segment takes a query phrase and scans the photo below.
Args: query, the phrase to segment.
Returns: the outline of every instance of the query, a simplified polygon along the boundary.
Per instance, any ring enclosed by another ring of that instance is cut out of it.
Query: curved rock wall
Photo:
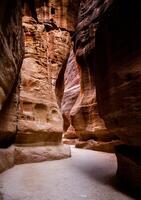
[[[64,128],[65,134],[64,133],[65,138],[72,139],[74,139],[78,137],[78,136],[76,133],[74,128],[71,123],[71,119],[70,114],[73,107],[80,92],[80,74],[79,69],[77,65],[75,56],[73,50],[71,50],[69,58],[67,64],[66,70],[64,74],[64,91],[62,100],[61,105],[61,109],[63,117],[64,124]]]
[[[72,69],[66,71],[66,77],[64,95],[62,104],[62,108],[65,124],[65,131],[67,127],[68,128],[66,136],[70,138],[75,136],[76,133],[80,141],[88,141],[94,145],[88,145],[90,148],[98,150],[96,143],[96,141],[104,142],[104,146],[106,146],[105,142],[111,142],[106,144],[110,146],[112,141],[114,144],[120,144],[115,142],[116,136],[108,131],[103,120],[99,115],[96,97],[95,78],[94,70],[95,54],[94,55],[95,47],[95,35],[97,28],[99,20],[99,15],[102,15],[107,9],[111,5],[111,1],[105,1],[104,3],[97,1],[81,1],[80,6],[78,18],[78,23],[76,29],[76,33],[74,36],[74,48],[76,56],[76,60],[75,62],[68,62],[67,69]],[[77,144],[77,147],[87,146],[86,143],[81,142]],[[98,144],[100,150],[109,149],[104,147],[102,142],[102,147]],[[77,78],[79,80],[79,84],[74,82]],[[73,69],[77,69],[75,71],[76,75],[73,75]],[[71,55],[70,60],[75,59]],[[113,148],[110,148],[110,151],[113,151]],[[79,67],[79,73],[77,72]],[[70,123],[70,127],[68,127]]]
[[[97,94],[99,105],[100,112],[103,117],[110,132],[115,133],[119,137],[126,143],[130,145],[141,146],[141,135],[140,131],[141,127],[141,105],[140,107],[141,91],[140,87],[141,79],[141,69],[140,65],[141,61],[141,41],[140,37],[141,31],[141,24],[140,20],[141,16],[140,9],[136,3],[131,1],[119,1],[118,3],[115,1],[111,9],[107,13],[101,21],[100,26],[97,32],[96,37],[96,76]]]
[[[103,118],[110,134],[119,138],[127,145],[123,146],[116,147],[116,153],[118,161],[118,169],[117,173],[119,177],[124,184],[140,193],[140,159],[141,137],[140,131],[141,117],[141,108],[140,104],[141,92],[140,86],[141,76],[141,69],[140,65],[141,59],[141,40],[140,36],[141,32],[141,14],[138,2],[117,0],[111,1],[104,0],[106,1],[81,1],[79,15],[79,20],[77,28],[77,32],[75,42],[75,48],[77,60],[81,68],[81,71],[91,71],[90,76],[94,77],[94,82],[93,87],[96,86],[96,92],[99,112],[101,117]]]

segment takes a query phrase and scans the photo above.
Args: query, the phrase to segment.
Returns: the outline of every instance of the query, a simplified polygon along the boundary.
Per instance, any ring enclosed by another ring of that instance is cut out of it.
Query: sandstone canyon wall
[[[7,150],[0,150],[1,157],[0,164],[0,172],[15,163],[33,162],[51,159],[61,158],[70,155],[67,149],[64,151],[61,143],[64,123],[65,138],[78,138],[77,147],[91,148],[91,149],[111,151],[115,145],[119,144],[119,140],[123,141],[126,145],[116,147],[116,153],[118,160],[118,169],[117,174],[124,183],[135,189],[140,189],[140,159],[141,137],[140,131],[141,127],[141,108],[140,104],[141,94],[141,89],[140,85],[141,79],[140,66],[141,40],[140,36],[141,30],[141,14],[139,5],[136,1],[108,0],[81,0],[79,5],[79,1],[64,0],[62,1],[28,0],[22,1],[23,7],[23,25],[25,45],[25,54],[21,71],[20,70],[23,54],[23,47],[21,21],[21,6],[20,1],[15,0],[11,3],[7,1],[0,3],[0,44],[1,48],[0,65],[0,147],[6,147],[15,142],[17,146]],[[18,81],[16,81],[19,70],[20,74]],[[60,111],[60,107],[63,115],[63,119]]]
[[[141,32],[141,15],[140,8],[137,2],[129,1],[119,1],[114,2],[111,8],[101,21],[99,28],[96,35],[96,66],[95,71],[96,77],[97,95],[99,104],[99,108],[101,115],[104,119],[107,126],[110,132],[116,134],[128,146],[119,146],[116,151],[118,162],[118,170],[117,172],[118,176],[122,181],[123,185],[130,186],[131,190],[134,189],[141,194],[140,191],[141,180],[140,171],[141,171],[140,166],[141,132],[141,108],[140,104],[141,94],[141,89],[140,85],[141,81],[141,40],[140,36]],[[106,102],[103,100],[106,99]]]
[[[1,113],[4,120],[6,121],[1,123],[1,129],[6,132],[8,127],[11,135],[14,135],[12,139],[6,135],[6,139],[11,141],[7,142],[8,147],[11,143],[15,143],[15,147],[7,151],[7,157],[14,157],[15,163],[35,162],[40,161],[54,159],[59,159],[65,157],[70,156],[70,150],[61,144],[63,129],[63,123],[62,116],[57,103],[57,99],[55,94],[56,82],[61,70],[65,69],[71,46],[71,37],[74,31],[76,23],[78,2],[62,1],[32,1],[22,1],[23,11],[23,24],[25,47],[25,54],[18,81],[15,85],[17,87],[13,91],[10,100],[5,108],[5,113]],[[22,49],[19,38],[17,36],[19,43],[17,42],[11,36],[11,42],[14,40],[13,55],[18,57],[19,49],[22,53]],[[11,79],[11,86],[10,83],[8,89],[12,88],[12,82],[18,73],[19,72],[14,66],[9,75]],[[21,21],[21,15],[19,16],[17,11],[17,19]],[[1,150],[1,154],[5,156],[5,151]],[[1,102],[2,104],[5,97],[1,97]],[[21,29],[21,25],[17,24],[17,28]],[[8,75],[7,70],[3,75]],[[16,27],[13,24],[11,29]],[[2,166],[1,171],[6,167]],[[3,140],[2,145],[6,143]],[[15,75],[12,70],[16,71]],[[21,4],[19,9],[21,12]],[[16,11],[12,12],[16,15]],[[9,162],[5,164],[9,166]],[[12,152],[10,155],[9,151]],[[19,63],[15,66],[17,67]]]
[[[0,6],[0,47],[1,51],[0,56],[0,147],[2,147],[8,145],[13,140],[14,136],[16,133],[16,122],[17,118],[14,113],[18,112],[17,111],[17,99],[16,101],[17,96],[15,95],[15,91],[11,92],[14,88],[14,84],[16,84],[18,76],[22,62],[24,50],[23,35],[22,31],[21,8],[21,2],[19,1],[14,0],[13,2],[3,1],[1,1]]]
[[[74,7],[69,7],[69,1],[65,1],[61,3],[61,1],[32,1],[32,5],[28,2],[25,1],[23,13],[23,24],[25,39],[25,56],[21,70],[20,77],[19,105],[18,126],[16,141],[16,146],[30,146],[28,147],[44,145],[45,147],[45,152],[39,152],[38,148],[29,148],[30,153],[27,153],[27,148],[16,148],[17,155],[17,162],[19,163],[28,161],[31,155],[31,162],[36,161],[47,160],[49,156],[49,153],[45,145],[58,145],[58,153],[62,147],[63,120],[57,101],[55,92],[56,86],[56,82],[61,71],[66,65],[72,43],[71,36],[74,31],[76,14]],[[71,154],[67,149],[67,153],[61,154],[62,158]],[[33,156],[38,152],[39,157]],[[68,14],[72,12],[72,16]],[[56,159],[56,155],[52,158]]]
[[[141,29],[141,17],[140,8],[137,2],[129,1],[112,1],[81,1],[79,13],[78,24],[76,32],[75,47],[77,62],[79,63],[81,70],[90,71],[90,77],[94,77],[94,83],[96,86],[96,90],[98,106],[99,111],[111,136],[119,138],[129,146],[122,146],[117,148],[118,168],[117,174],[124,183],[126,185],[133,189],[140,190],[140,156],[141,139],[140,128],[141,121],[140,112],[141,114],[140,103],[141,92],[140,85],[141,76],[140,59],[140,53],[141,41],[140,37]]]
[[[78,136],[79,139],[76,144],[76,147],[80,147],[87,148],[95,150],[101,150],[110,152],[114,152],[114,146],[120,143],[119,139],[112,133],[108,131],[103,120],[99,115],[96,97],[95,77],[94,70],[95,54],[92,54],[95,47],[95,34],[97,27],[97,22],[95,25],[94,20],[98,20],[97,17],[99,16],[98,9],[101,9],[101,14],[108,8],[111,2],[105,3],[104,5],[98,1],[81,1],[80,6],[78,17],[78,22],[74,39],[74,52],[77,54],[74,57],[71,52],[70,56],[65,74],[65,86],[64,95],[62,101],[62,110],[64,118],[65,132],[66,130],[65,137],[69,139],[77,138]]]
[[[21,1],[16,0],[9,2],[8,0],[4,1],[2,0],[0,3],[0,47],[1,51],[0,56],[0,148],[5,148],[13,143],[15,139],[17,128],[17,109],[18,111],[17,102],[18,102],[16,93],[15,88],[16,83],[17,85],[18,76],[22,62],[23,58],[24,51],[23,34],[22,30],[21,5]],[[13,148],[7,149],[9,150],[4,149],[0,149],[0,172],[14,165],[14,153]]]

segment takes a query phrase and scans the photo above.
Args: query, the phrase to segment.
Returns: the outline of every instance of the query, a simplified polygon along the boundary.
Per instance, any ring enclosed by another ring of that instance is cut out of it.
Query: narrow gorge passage
[[[14,0],[0,0],[0,7],[0,133],[0,200],[79,200],[83,199],[94,200],[124,200],[133,198],[117,188],[127,189],[141,198],[141,36],[141,10],[138,1],[126,0]],[[72,148],[72,158],[69,144],[79,149]]]
[[[114,178],[116,171],[117,166],[116,161],[115,155],[106,153],[99,152],[88,150],[84,150],[76,149],[72,147],[72,156],[71,158],[55,161],[48,161],[40,163],[17,165],[1,174],[0,177],[0,200],[84,200],[132,200],[132,198],[127,196],[114,188]]]

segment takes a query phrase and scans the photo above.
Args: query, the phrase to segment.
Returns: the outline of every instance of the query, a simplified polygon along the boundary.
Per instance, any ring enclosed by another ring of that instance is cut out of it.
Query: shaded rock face
[[[140,10],[136,2],[128,1],[115,1],[113,5],[101,21],[100,26],[97,32],[96,37],[96,63],[95,72],[96,76],[97,96],[98,99],[100,112],[105,121],[107,126],[110,131],[115,134],[119,137],[127,144],[137,146],[141,146],[141,132],[140,134],[141,126],[141,107],[140,103],[141,95],[141,90],[140,86],[141,82],[141,40],[140,36],[141,32],[141,23],[139,19],[141,19],[141,15]]]
[[[78,18],[78,22],[76,30],[75,44],[75,48],[77,61],[80,65],[86,68],[92,68],[92,72],[91,73],[93,72],[94,59],[95,41],[95,37],[96,31],[102,18],[104,14],[113,2],[112,0],[94,0],[96,1],[91,0],[87,0],[85,1],[81,1],[79,11]]]
[[[90,71],[90,77],[94,77],[94,84],[96,87],[96,92],[99,112],[101,117],[103,118],[108,129],[111,135],[116,136],[121,139],[125,143],[131,146],[123,148],[117,150],[118,167],[118,171],[117,173],[120,179],[131,188],[136,188],[139,192],[140,188],[140,155],[136,157],[134,152],[139,153],[141,145],[141,136],[140,132],[141,116],[140,117],[141,109],[140,103],[141,91],[140,87],[141,73],[140,61],[141,49],[141,40],[140,36],[141,32],[141,17],[140,8],[137,2],[129,1],[107,1],[81,1],[78,21],[77,32],[75,39],[75,47],[76,57],[81,69],[80,71]],[[86,144],[82,143],[80,145],[84,146]],[[92,145],[91,141],[88,145]]]
[[[96,36],[96,66],[95,71],[96,77],[97,95],[100,112],[103,117],[110,132],[114,133],[130,146],[119,146],[116,151],[118,166],[117,174],[121,185],[137,192],[135,193],[141,195],[140,178],[141,171],[140,164],[141,159],[140,155],[141,143],[141,108],[140,104],[141,92],[141,40],[140,36],[141,32],[141,15],[139,6],[137,2],[127,1],[115,1],[112,7],[104,17],[98,30]],[[106,99],[106,102],[103,100]]]
[[[2,147],[6,146],[13,141],[14,137],[16,133],[16,118],[15,114],[17,111],[16,97],[15,92],[12,92],[12,95],[10,94],[12,90],[17,79],[22,62],[23,57],[24,47],[22,30],[21,9],[21,2],[15,0],[11,2],[7,1],[1,1],[0,4],[0,47],[1,51],[0,56],[0,146]]]

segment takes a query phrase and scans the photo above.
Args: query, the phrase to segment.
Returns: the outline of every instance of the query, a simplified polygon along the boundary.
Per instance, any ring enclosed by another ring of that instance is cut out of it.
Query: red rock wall
[[[141,36],[140,38],[141,30],[141,16],[140,7],[137,1],[118,0],[110,1],[104,1],[81,1],[79,15],[79,20],[77,28],[77,32],[75,42],[76,57],[82,71],[91,71],[90,76],[94,77],[94,81],[96,88],[96,93],[98,105],[98,109],[101,117],[103,118],[108,129],[111,135],[115,136],[121,139],[126,145],[116,148],[116,152],[118,164],[118,169],[117,174],[122,184],[133,189],[140,194],[140,158],[141,136],[140,130],[141,118],[141,108],[140,104],[141,94],[141,47]]]
[[[62,105],[62,109],[65,123],[65,132],[68,127],[66,136],[70,137],[75,133],[77,134],[80,140],[85,141],[92,139],[93,141],[110,142],[116,139],[116,136],[108,131],[103,120],[99,115],[99,111],[97,105],[96,95],[95,78],[94,70],[95,54],[94,55],[95,47],[95,34],[97,29],[98,23],[98,17],[104,13],[110,5],[112,1],[105,1],[104,3],[97,1],[81,1],[80,6],[77,28],[76,29],[76,33],[73,38],[74,40],[74,48],[78,64],[73,62],[68,62],[67,69],[73,69],[78,68],[74,71],[77,75],[73,75],[73,70],[66,70],[66,77],[64,95]],[[78,85],[74,82],[78,75],[80,82],[79,84],[80,86],[80,91],[75,91],[74,88]],[[70,60],[74,60],[71,57]],[[79,73],[77,72],[79,67]],[[69,128],[68,129],[69,124],[71,124]],[[107,145],[111,146],[111,143]],[[93,144],[93,150],[95,145]],[[68,92],[66,91],[68,87]]]
[[[63,117],[64,127],[65,137],[69,139],[73,139],[78,137],[76,133],[74,128],[71,123],[71,119],[70,114],[73,107],[77,99],[80,92],[80,74],[79,69],[77,65],[75,56],[73,50],[71,50],[69,58],[67,64],[66,70],[64,74],[64,92],[61,104],[61,109]]]
[[[0,146],[5,146],[14,141],[14,136],[16,133],[16,128],[17,124],[16,122],[17,118],[15,114],[17,111],[17,97],[15,94],[11,94],[12,88],[14,91],[14,85],[16,81],[17,83],[17,76],[19,73],[23,57],[23,51],[24,47],[23,42],[22,25],[21,16],[21,2],[15,0],[11,2],[7,1],[1,1],[0,4],[0,47],[1,51],[0,56]]]
[[[71,17],[69,14],[69,5],[69,1],[64,1],[61,5],[61,1],[57,1],[53,3],[47,1],[42,4],[41,1],[31,1],[34,2],[34,6],[32,5],[32,9],[34,8],[34,13],[31,9],[31,5],[25,2],[23,11],[24,15],[23,19],[23,23],[25,39],[25,56],[21,70],[20,97],[19,109],[18,126],[16,141],[17,144],[29,146],[36,145],[56,144],[60,144],[62,139],[63,127],[63,121],[61,113],[57,103],[57,100],[55,92],[56,86],[56,82],[61,71],[66,65],[70,50],[71,46],[71,35],[74,30],[75,18],[75,10],[73,10]]]

